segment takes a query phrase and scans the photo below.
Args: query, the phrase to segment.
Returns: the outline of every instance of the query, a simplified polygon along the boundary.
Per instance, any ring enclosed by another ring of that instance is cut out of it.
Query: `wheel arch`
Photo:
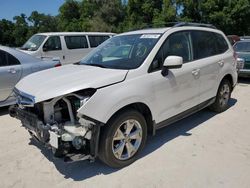
[[[233,76],[230,74],[228,74],[224,76],[221,80],[220,84],[222,81],[222,80],[227,79],[230,83],[232,87],[234,86],[233,81]]]
[[[146,121],[148,133],[153,134],[154,134],[154,127],[153,129],[154,123],[152,113],[149,107],[145,103],[141,102],[134,102],[136,103],[131,103],[127,105],[122,107],[118,110],[111,116],[107,122],[107,124],[114,118],[118,115],[122,113],[127,110],[132,109],[136,110],[137,111],[142,114]]]

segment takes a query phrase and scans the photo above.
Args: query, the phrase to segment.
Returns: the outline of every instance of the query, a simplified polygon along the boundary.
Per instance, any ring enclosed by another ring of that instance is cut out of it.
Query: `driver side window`
[[[61,44],[60,37],[58,36],[51,36],[46,42],[43,47],[44,49],[44,51],[54,51],[61,50]]]
[[[191,45],[191,41],[190,32],[186,31],[182,31],[180,32],[174,33],[169,36],[163,44],[158,52],[155,57],[150,67],[148,72],[152,72],[156,71],[161,70],[165,59],[169,56],[173,55],[175,56],[179,56],[183,58],[183,62],[186,63],[192,60]]]

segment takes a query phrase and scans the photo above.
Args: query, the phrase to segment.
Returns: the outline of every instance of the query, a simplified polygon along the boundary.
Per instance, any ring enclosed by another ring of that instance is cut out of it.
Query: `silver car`
[[[23,78],[24,77],[32,73],[50,68],[59,66],[61,65],[59,61],[47,60],[47,61],[36,58],[33,57],[29,55],[9,47],[0,46],[0,107],[10,105],[15,103],[15,98],[12,94],[13,89],[17,82]]]

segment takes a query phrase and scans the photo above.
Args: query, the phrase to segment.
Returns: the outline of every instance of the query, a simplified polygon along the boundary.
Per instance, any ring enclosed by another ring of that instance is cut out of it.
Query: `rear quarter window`
[[[7,54],[8,64],[9,66],[14,65],[19,65],[20,64],[19,60],[12,55],[11,54]]]
[[[20,64],[19,60],[12,55],[8,53],[1,50],[0,51],[0,67],[7,66],[18,65]]]
[[[7,57],[5,52],[1,50],[0,51],[0,67],[7,66],[8,65],[7,62]]]
[[[87,41],[86,36],[66,36],[64,37],[65,39],[66,45],[68,49],[79,49],[88,48],[88,44]]]

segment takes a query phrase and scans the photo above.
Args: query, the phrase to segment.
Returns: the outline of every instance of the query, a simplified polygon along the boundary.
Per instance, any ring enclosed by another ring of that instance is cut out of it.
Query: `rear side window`
[[[8,64],[9,66],[14,65],[19,65],[20,63],[15,57],[10,54],[7,54]]]
[[[87,41],[86,36],[65,36],[65,40],[67,48],[70,49],[77,49],[88,48],[88,44]]]
[[[96,47],[102,43],[106,40],[109,39],[109,36],[88,36],[91,48],[92,48]]]
[[[0,67],[5,66],[9,65],[7,63],[7,57],[5,52],[1,50],[0,51]]]
[[[0,51],[0,67],[6,66],[19,65],[20,63],[15,57],[8,53],[1,50]]]
[[[228,49],[228,44],[225,39],[221,34],[215,33],[214,34],[216,38],[217,49],[217,53],[220,54],[226,52]]]
[[[214,33],[203,31],[192,31],[192,36],[193,50],[194,60],[200,59],[215,55],[217,54],[217,41],[213,34]]]
[[[51,38],[50,36],[44,45],[44,51],[55,51],[63,49],[61,48],[61,44],[60,37],[58,36],[51,36]]]

